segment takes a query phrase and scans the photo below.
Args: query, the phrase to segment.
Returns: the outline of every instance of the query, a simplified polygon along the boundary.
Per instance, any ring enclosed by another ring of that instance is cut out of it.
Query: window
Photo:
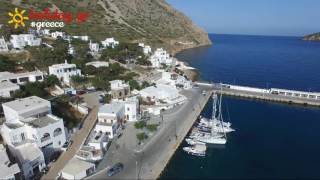
[[[25,136],[24,133],[21,133],[21,140],[24,141],[25,140]]]
[[[54,130],[54,137],[58,136],[58,135],[62,134],[62,129],[60,128],[58,128]]]
[[[18,79],[20,80],[18,81],[23,82],[29,82],[29,78],[27,77],[23,77]]]
[[[42,80],[42,76],[36,76],[36,81]]]
[[[15,83],[17,83],[17,79],[10,79],[10,82]]]

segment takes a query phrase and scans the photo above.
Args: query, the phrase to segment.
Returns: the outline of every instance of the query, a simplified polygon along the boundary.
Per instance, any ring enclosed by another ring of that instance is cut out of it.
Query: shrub
[[[134,124],[134,125],[136,129],[143,129],[146,125],[147,124],[143,121],[139,121]]]

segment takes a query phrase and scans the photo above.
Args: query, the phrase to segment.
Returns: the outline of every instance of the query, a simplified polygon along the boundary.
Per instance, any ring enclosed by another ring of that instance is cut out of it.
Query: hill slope
[[[7,4],[0,7],[1,12],[13,11],[9,8],[19,7],[27,9],[33,8],[39,11],[47,7],[56,8],[65,12],[69,11],[74,12],[85,11],[91,13],[88,21],[79,25],[65,25],[64,30],[71,34],[78,34],[82,35],[87,34],[97,40],[101,40],[113,36],[121,41],[140,42],[144,42],[156,46],[162,46],[174,53],[183,49],[211,44],[207,33],[195,25],[191,20],[181,13],[174,9],[164,0],[47,0],[49,1],[35,0],[26,1],[22,0],[14,0],[8,1],[0,0]]]
[[[303,40],[316,41],[320,41],[320,31],[319,33],[315,33],[310,35],[305,36],[303,39]]]

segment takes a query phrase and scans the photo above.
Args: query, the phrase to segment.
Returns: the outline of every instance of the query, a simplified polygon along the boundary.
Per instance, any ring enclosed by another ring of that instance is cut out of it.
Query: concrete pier
[[[274,93],[275,91],[274,89],[266,89],[250,87],[240,86],[236,86],[224,84],[197,83],[200,85],[210,87],[213,91],[217,93],[221,93],[225,95],[246,98],[255,99],[276,102],[290,104],[296,104],[308,106],[315,106],[320,107],[320,93],[310,92],[297,91],[291,90],[282,90],[276,89],[276,91],[281,93]]]

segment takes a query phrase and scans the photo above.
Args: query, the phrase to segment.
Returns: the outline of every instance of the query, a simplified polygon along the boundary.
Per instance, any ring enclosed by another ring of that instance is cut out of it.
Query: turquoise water
[[[160,179],[177,178],[204,178],[208,179],[235,178],[320,178],[320,109],[249,100],[225,97],[223,107],[228,120],[228,112],[236,132],[228,134],[228,143],[222,147],[208,147],[207,156],[202,158],[187,155],[182,151],[183,143],[174,155]],[[302,41],[296,37],[274,37],[252,36],[220,35],[210,35],[214,42],[212,47],[199,48],[185,51],[177,55],[178,58],[187,62],[199,69],[203,80],[261,87],[273,87],[312,91],[320,91],[320,43]],[[203,112],[203,116],[210,116],[211,106],[210,101]]]

